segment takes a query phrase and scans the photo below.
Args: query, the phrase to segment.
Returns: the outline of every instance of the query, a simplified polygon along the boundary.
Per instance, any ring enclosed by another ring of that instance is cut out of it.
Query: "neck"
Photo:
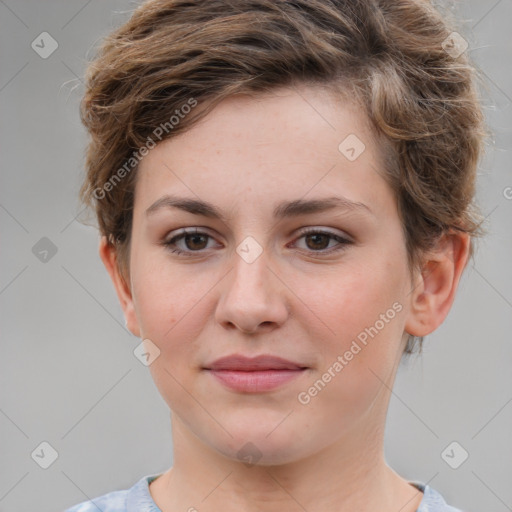
[[[271,512],[286,510],[316,512],[336,511],[337,512],[387,510],[415,512],[423,494],[399,477],[385,462],[383,451],[383,429],[365,430],[364,426],[339,438],[336,443],[313,455],[294,462],[270,466],[247,465],[242,462],[226,457],[202,443],[179,418],[172,415],[172,426],[174,445],[174,466],[150,486],[154,501],[163,512],[198,509],[202,512],[218,511]]]

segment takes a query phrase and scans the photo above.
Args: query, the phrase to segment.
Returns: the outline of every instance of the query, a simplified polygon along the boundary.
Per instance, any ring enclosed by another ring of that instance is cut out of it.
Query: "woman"
[[[399,361],[443,322],[451,307],[463,271],[473,251],[472,238],[481,234],[474,198],[475,177],[484,130],[472,74],[458,36],[429,2],[418,0],[277,0],[153,0],[140,5],[129,21],[109,36],[89,68],[81,118],[91,135],[81,199],[95,209],[101,234],[100,255],[113,281],[130,331],[143,340],[135,354],[146,364],[171,411],[174,454],[174,465],[164,473],[144,476],[128,490],[116,491],[70,508],[67,512],[104,511],[274,511],[454,511],[437,491],[424,483],[407,481],[386,464],[383,451],[385,418]]]

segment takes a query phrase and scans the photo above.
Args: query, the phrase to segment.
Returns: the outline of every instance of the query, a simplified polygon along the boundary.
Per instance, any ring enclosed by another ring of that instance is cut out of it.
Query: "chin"
[[[242,462],[248,468],[255,466],[274,466],[287,464],[295,462],[307,456],[307,446],[293,432],[284,428],[278,432],[282,425],[276,427],[274,423],[269,429],[266,424],[260,428],[254,428],[236,432],[232,429],[228,429],[233,436],[227,443],[218,443],[213,442],[212,446],[225,457],[231,460]]]

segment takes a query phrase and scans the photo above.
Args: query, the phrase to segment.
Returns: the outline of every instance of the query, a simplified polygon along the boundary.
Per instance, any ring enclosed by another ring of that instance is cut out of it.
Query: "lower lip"
[[[211,374],[223,384],[234,390],[242,392],[259,392],[272,390],[300,376],[306,369],[300,369],[298,370],[273,370],[251,371],[219,370],[208,370]]]

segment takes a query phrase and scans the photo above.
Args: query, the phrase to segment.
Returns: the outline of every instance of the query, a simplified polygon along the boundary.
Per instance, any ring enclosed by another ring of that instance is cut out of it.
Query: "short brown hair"
[[[410,268],[420,265],[422,253],[433,247],[440,235],[456,228],[473,236],[482,236],[481,217],[474,200],[477,165],[486,133],[475,84],[475,70],[464,53],[457,57],[443,48],[452,31],[445,17],[426,0],[152,0],[141,4],[126,23],[107,36],[86,72],[86,89],[81,105],[81,119],[91,136],[86,156],[86,178],[79,193],[83,202],[95,210],[101,234],[116,246],[120,271],[127,280],[136,171],[141,148],[147,147],[158,126],[167,128],[158,141],[168,139],[189,128],[225,98],[234,94],[260,94],[278,87],[309,83],[329,87],[362,105],[375,132],[391,148],[384,175],[397,197]],[[405,352],[411,354],[414,337],[409,338]]]

